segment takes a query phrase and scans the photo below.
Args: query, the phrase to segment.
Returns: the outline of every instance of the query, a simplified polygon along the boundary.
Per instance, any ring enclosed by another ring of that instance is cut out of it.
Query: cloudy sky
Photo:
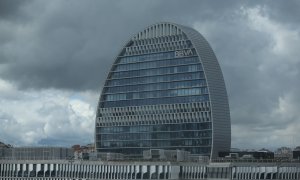
[[[141,0],[115,1],[105,0],[100,1],[58,0],[45,1],[25,0],[0,0],[0,141],[18,146],[45,145],[68,146],[74,144],[84,144],[93,142],[94,124],[96,105],[106,76],[115,56],[127,40],[138,31],[151,24],[163,21],[169,21],[193,27],[205,36],[213,48],[221,66],[226,83],[230,103],[232,127],[232,147],[247,149],[257,149],[265,147],[272,149],[282,146],[294,147],[300,144],[300,22],[300,1],[225,1],[221,0],[211,1]]]

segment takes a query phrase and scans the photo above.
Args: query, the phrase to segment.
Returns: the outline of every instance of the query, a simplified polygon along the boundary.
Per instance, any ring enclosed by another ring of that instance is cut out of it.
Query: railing
[[[254,163],[300,163],[300,160],[298,159],[242,159],[238,158],[240,159],[236,159],[230,158],[232,159],[223,158],[219,158],[221,159],[212,159],[211,162],[230,162],[247,163],[245,162]]]

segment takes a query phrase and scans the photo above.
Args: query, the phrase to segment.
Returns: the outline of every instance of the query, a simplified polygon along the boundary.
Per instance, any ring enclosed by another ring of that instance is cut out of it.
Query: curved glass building
[[[222,73],[215,55],[209,44],[200,33],[191,28],[171,23],[158,23],[148,27],[131,38],[116,57],[109,73],[100,97],[97,111],[95,140],[97,152],[111,152],[135,155],[141,155],[143,150],[154,149],[161,149],[184,150],[196,155],[206,155],[212,158],[217,157],[219,151],[229,151],[231,143],[231,129],[229,108],[227,94]]]

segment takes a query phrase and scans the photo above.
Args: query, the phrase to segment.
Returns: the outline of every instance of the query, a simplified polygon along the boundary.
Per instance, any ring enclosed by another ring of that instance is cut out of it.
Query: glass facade
[[[203,101],[209,101],[208,92],[202,67],[194,49],[191,47],[187,47],[191,50],[189,56],[178,58],[175,57],[175,51],[150,54],[148,55],[141,55],[125,57],[120,57],[117,63],[114,65],[109,78],[106,83],[101,100],[102,107],[133,106],[142,105],[152,105],[166,103],[181,103]]]
[[[207,122],[202,123],[191,123],[171,124],[151,125],[129,126],[107,127],[103,127],[99,128],[99,132],[101,132],[98,138],[101,139],[101,143],[102,151],[107,152],[115,152],[127,154],[133,153],[136,154],[140,154],[141,150],[145,150],[150,148],[175,149],[183,149],[190,152],[194,154],[206,154],[210,153],[211,137],[211,123]],[[194,148],[196,147],[204,147],[202,148]]]
[[[154,149],[159,149],[186,150],[193,154],[206,155],[210,155],[212,147],[212,120],[210,99],[210,95],[206,77],[203,66],[194,46],[185,34],[179,30],[173,31],[171,24],[168,31],[166,26],[164,31],[162,25],[161,29],[149,29],[149,32],[140,33],[130,40],[117,57],[111,69],[102,92],[98,106],[96,122],[96,147],[98,152],[111,152],[137,155],[141,155],[143,150]]]

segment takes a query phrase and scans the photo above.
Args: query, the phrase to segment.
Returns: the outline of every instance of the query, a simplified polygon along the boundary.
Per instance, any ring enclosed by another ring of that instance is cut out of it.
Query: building
[[[222,158],[239,159],[274,159],[274,152],[268,151],[232,151],[228,152],[219,152],[219,157]]]
[[[88,144],[84,146],[83,146],[76,144],[77,145],[73,145],[72,148],[74,152],[74,159],[88,159],[89,154],[94,153],[95,155],[95,151],[94,144]]]
[[[293,157],[293,152],[291,148],[287,147],[282,147],[278,148],[275,152],[275,158],[280,159],[292,159]]]
[[[293,159],[297,159],[300,160],[300,146],[297,146],[293,151]]]
[[[11,148],[0,148],[0,159],[7,160],[51,160],[56,159],[54,160],[61,159],[66,159],[74,157],[74,153],[73,149],[69,148],[59,147],[13,147]]]
[[[8,145],[0,141],[0,149],[5,148],[10,148],[11,146],[12,145]]]
[[[218,61],[211,47],[201,34],[189,27],[170,23],[159,23],[150,26],[134,35],[121,50],[115,59],[109,73],[100,97],[97,111],[95,129],[96,151],[101,152],[110,152],[141,156],[144,150],[155,149],[182,150],[198,155],[216,158],[219,151],[229,151],[231,143],[231,129],[229,108],[227,94],[223,77]]]

